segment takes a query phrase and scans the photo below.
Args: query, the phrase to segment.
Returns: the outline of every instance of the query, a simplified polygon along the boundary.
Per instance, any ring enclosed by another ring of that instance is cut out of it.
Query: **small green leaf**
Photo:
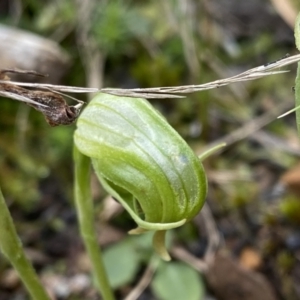
[[[190,267],[182,263],[174,263],[163,263],[158,269],[153,281],[151,285],[152,290],[156,297],[156,299],[165,300],[199,300],[203,299],[205,291],[202,279],[199,273]]]
[[[115,289],[129,283],[134,279],[139,266],[140,260],[140,256],[136,252],[133,244],[126,240],[119,243],[115,244],[104,251],[104,262],[107,272],[110,284]]]

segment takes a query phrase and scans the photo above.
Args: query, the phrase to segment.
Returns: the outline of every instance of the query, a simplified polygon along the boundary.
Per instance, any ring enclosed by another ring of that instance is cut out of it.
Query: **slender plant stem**
[[[10,262],[18,273],[20,277],[27,289],[33,299],[38,300],[51,300],[40,282],[36,273],[31,263],[26,257],[20,240],[18,236],[12,219],[8,209],[5,202],[3,195],[0,188],[0,248],[2,252]]]
[[[300,135],[300,112],[299,108],[300,104],[300,63],[298,62],[297,74],[295,82],[295,100],[296,116],[296,120],[298,132],[298,135]],[[298,50],[300,51],[300,12],[299,12],[296,19],[295,24],[294,32],[295,38],[295,43]]]
[[[299,111],[300,103],[300,63],[298,63],[297,72],[297,74],[295,82],[295,107],[297,108],[296,113],[296,120],[298,132],[298,135],[300,135],[300,109]]]
[[[97,235],[94,226],[94,210],[90,187],[90,158],[80,153],[74,144],[75,175],[75,199],[79,221],[80,231],[88,254],[91,261],[96,284],[104,300],[115,300],[109,283],[102,256],[102,253],[97,240]]]

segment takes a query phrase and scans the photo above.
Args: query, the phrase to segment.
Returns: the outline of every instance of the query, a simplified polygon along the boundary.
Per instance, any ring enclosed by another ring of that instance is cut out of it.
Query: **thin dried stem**
[[[120,96],[131,97],[142,97],[150,99],[157,98],[155,99],[170,98],[182,98],[186,94],[212,89],[228,85],[234,83],[258,79],[266,76],[279,74],[289,72],[288,70],[274,70],[300,61],[300,54],[297,55],[286,57],[277,61],[256,67],[248,70],[237,75],[203,84],[195,85],[189,85],[166,87],[142,88],[127,89],[113,88],[89,88],[66,86],[46,84],[29,83],[17,82],[13,82],[15,85],[40,89],[51,89],[54,91],[58,91],[70,93],[90,93],[101,92]],[[8,81],[0,80],[0,83],[5,83]]]
[[[213,147],[222,143],[225,143],[227,147],[253,134],[271,122],[279,115],[290,108],[292,104],[291,101],[285,101],[274,107],[272,110],[268,111],[261,115],[255,118],[253,118],[237,129],[208,145],[204,148],[199,151],[195,151],[199,154],[204,152]],[[224,149],[220,149],[220,152],[224,151]]]
[[[174,246],[176,247],[172,247],[171,252],[172,256],[177,259],[182,261],[189,265],[196,270],[201,273],[205,273],[208,269],[208,263],[202,259],[197,258],[197,257],[192,254],[187,250],[184,248],[180,246]]]
[[[130,292],[126,297],[124,300],[134,300],[139,299],[140,296],[143,292],[149,285],[151,282],[153,276],[158,266],[159,262],[159,259],[156,255],[154,258],[153,256],[145,271],[140,279],[138,283]]]
[[[219,246],[221,241],[221,237],[219,232],[215,221],[210,208],[207,202],[206,202],[203,207],[200,214],[204,222],[206,231],[207,231],[208,240],[208,244],[204,257],[204,261],[209,264],[211,263]]]

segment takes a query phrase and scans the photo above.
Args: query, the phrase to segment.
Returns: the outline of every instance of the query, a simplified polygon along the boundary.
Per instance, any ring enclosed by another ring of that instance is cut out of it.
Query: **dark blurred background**
[[[171,124],[198,154],[215,141],[226,141],[229,146],[203,163],[208,174],[209,192],[205,211],[188,224],[174,232],[171,250],[174,260],[169,264],[182,263],[197,271],[202,299],[230,300],[241,299],[300,299],[300,147],[294,114],[278,120],[276,117],[293,107],[296,64],[286,67],[291,72],[188,95],[185,99],[152,100],[152,104],[161,111]],[[0,0],[0,67],[34,70],[50,76],[42,79],[32,76],[10,76],[15,81],[41,82],[77,86],[131,88],[198,84],[232,76],[251,68],[269,63],[285,56],[297,54],[294,42],[293,27],[300,6],[297,0],[250,0],[174,0],[154,1],[62,0],[50,1],[28,0]],[[92,285],[89,263],[79,236],[73,200],[73,185],[72,135],[76,125],[51,128],[40,113],[17,101],[0,98],[0,185],[27,253],[54,299],[100,299]],[[107,251],[107,262],[118,299],[124,299],[137,285],[149,261],[152,251],[148,241],[128,236],[126,232],[135,226],[128,216],[101,188],[93,177],[92,186],[95,203],[95,223],[99,231],[99,242]],[[0,299],[26,299],[26,292],[6,260],[0,256]],[[127,299],[163,299],[159,285],[164,280],[155,275],[140,297]],[[117,259],[129,260],[129,267],[118,264]],[[76,97],[87,102],[92,96],[83,94]],[[207,265],[206,272],[196,265],[202,261]]]

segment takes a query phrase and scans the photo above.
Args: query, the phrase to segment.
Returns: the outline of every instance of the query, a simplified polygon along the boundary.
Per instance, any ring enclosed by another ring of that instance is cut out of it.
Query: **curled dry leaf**
[[[52,90],[42,91],[44,90],[32,90],[15,85],[6,74],[7,72],[14,73],[22,73],[34,75],[39,76],[45,76],[34,71],[28,71],[8,69],[0,70],[0,95],[6,97],[16,100],[24,102],[35,109],[43,114],[46,120],[50,126],[67,125],[72,124],[77,118],[80,112],[83,105],[83,102],[76,99],[79,103],[74,106],[69,106],[66,102],[64,98],[57,92]]]

